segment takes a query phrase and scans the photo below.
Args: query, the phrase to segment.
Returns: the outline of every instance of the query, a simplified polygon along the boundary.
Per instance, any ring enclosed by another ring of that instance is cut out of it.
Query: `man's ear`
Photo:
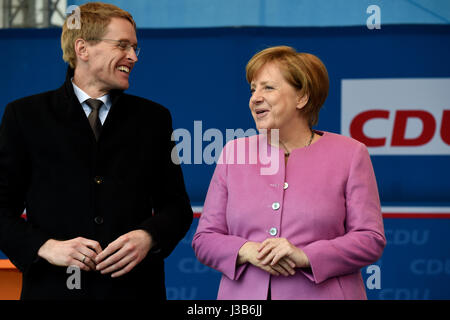
[[[88,55],[88,50],[87,45],[88,47],[87,41],[81,38],[77,38],[79,39],[76,39],[74,44],[74,48],[77,58],[79,58],[81,60],[86,62],[88,59],[89,53]]]
[[[309,100],[309,96],[300,92],[297,97],[297,104],[296,108],[300,110],[301,109],[307,104]]]

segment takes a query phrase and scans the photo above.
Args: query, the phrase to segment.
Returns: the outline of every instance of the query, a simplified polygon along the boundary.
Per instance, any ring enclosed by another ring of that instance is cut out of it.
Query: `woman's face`
[[[279,68],[276,63],[269,63],[264,65],[255,75],[251,83],[251,90],[252,94],[250,98],[249,105],[251,112],[258,130],[265,129],[280,129],[280,131],[297,130],[296,125],[301,116],[299,111],[306,103],[305,99],[301,97],[299,91],[287,82],[282,75]]]

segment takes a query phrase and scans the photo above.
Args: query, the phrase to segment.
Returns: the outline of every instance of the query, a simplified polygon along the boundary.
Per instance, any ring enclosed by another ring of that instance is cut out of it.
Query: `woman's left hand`
[[[258,259],[262,259],[262,264],[267,265],[276,266],[279,262],[283,264],[283,260],[288,262],[295,263],[295,267],[300,268],[306,268],[311,266],[307,257],[303,251],[292,244],[285,238],[268,238],[261,243],[258,249],[259,253],[257,257]]]

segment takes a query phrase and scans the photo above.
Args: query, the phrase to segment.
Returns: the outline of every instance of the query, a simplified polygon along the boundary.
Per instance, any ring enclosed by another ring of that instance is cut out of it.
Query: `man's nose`
[[[127,58],[135,63],[136,62],[138,61],[138,57],[137,57],[135,49],[132,47],[131,46],[127,53]]]

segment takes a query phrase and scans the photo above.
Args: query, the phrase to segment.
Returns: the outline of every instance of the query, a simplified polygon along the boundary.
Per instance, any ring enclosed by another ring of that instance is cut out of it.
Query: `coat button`
[[[94,182],[97,184],[102,184],[103,180],[103,178],[99,176],[97,176],[94,178]]]
[[[288,187],[289,186],[287,182],[284,182],[284,186],[283,187],[285,191]]]
[[[280,203],[278,202],[274,202],[272,205],[272,209],[274,210],[278,210],[280,207]]]
[[[94,222],[99,225],[100,225],[102,224],[104,220],[103,221],[103,217],[99,216],[97,216],[94,218]]]
[[[277,235],[277,228],[273,227],[269,230],[269,234],[273,236]]]

